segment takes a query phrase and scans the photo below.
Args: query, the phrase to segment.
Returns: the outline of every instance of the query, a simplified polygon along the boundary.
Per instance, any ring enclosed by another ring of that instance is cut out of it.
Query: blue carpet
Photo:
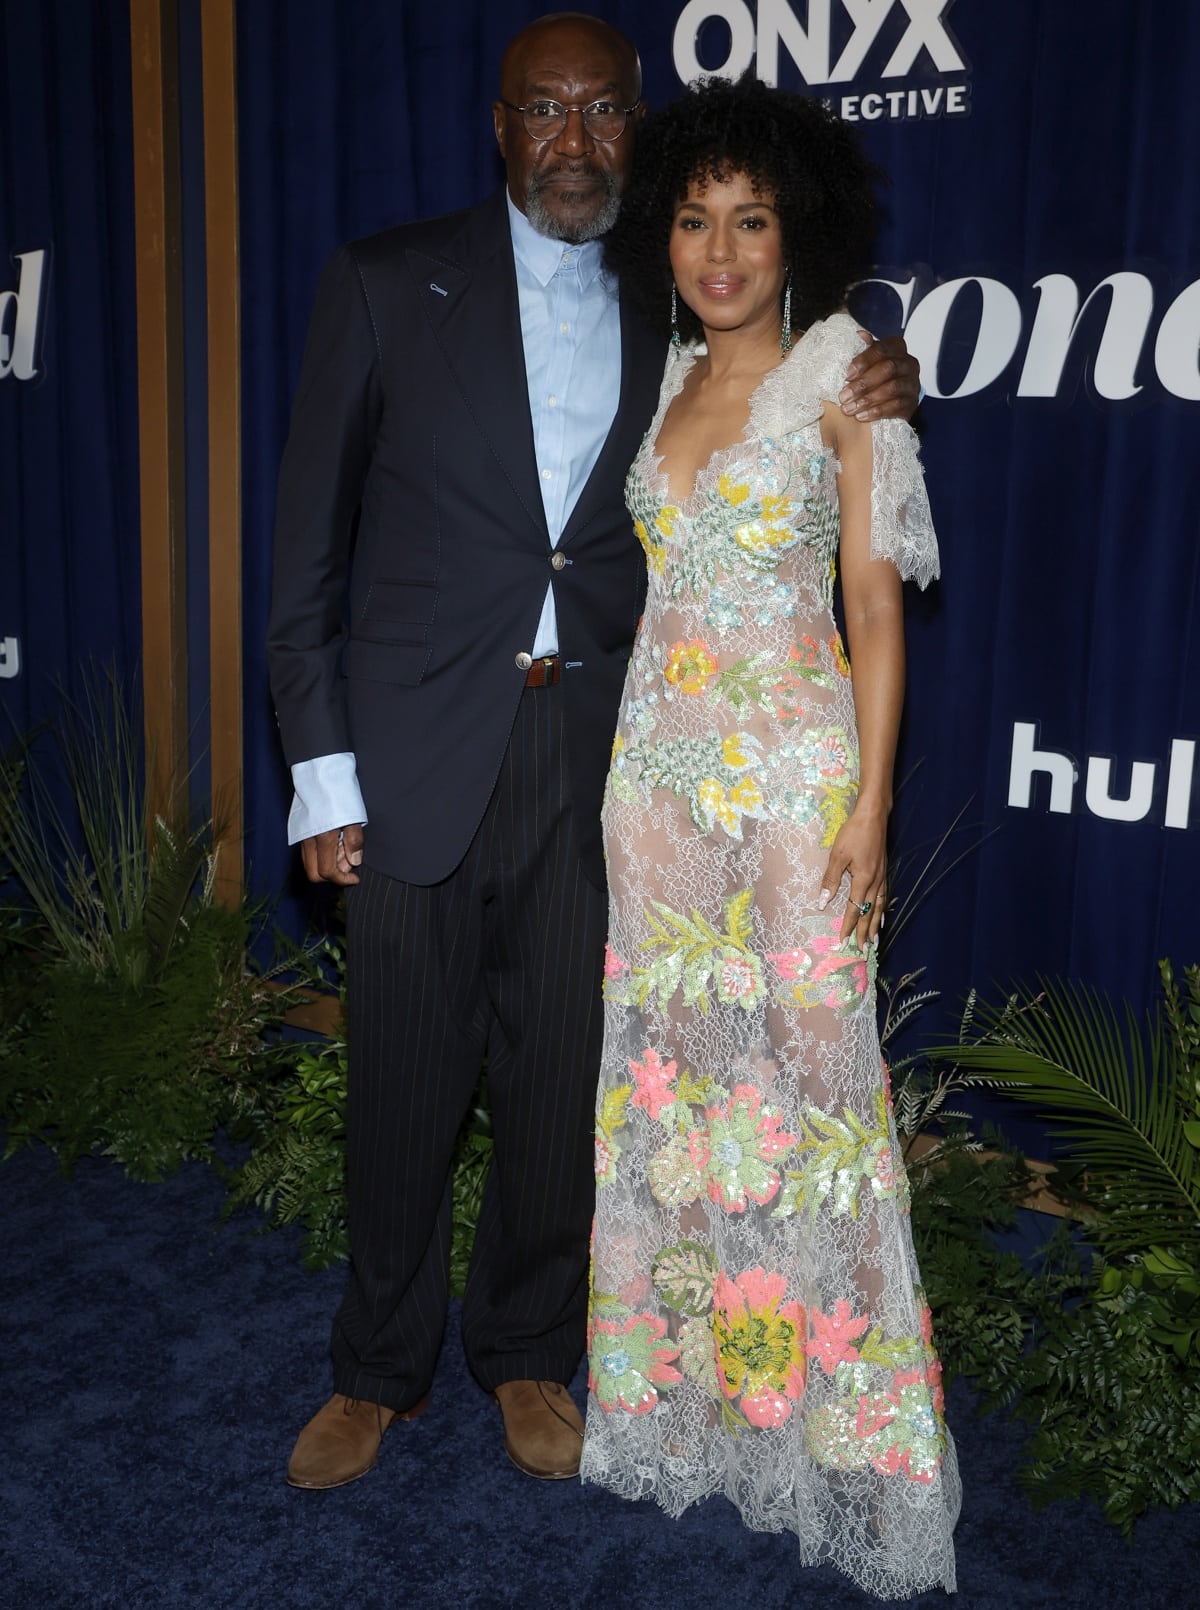
[[[0,1165],[0,1333],[7,1402],[0,1442],[0,1605],[27,1610],[195,1606],[305,1610],[309,1607],[611,1607],[635,1605],[708,1610],[779,1606],[844,1610],[876,1604],[831,1570],[801,1571],[787,1537],[748,1533],[723,1499],[713,1499],[677,1520],[571,1482],[536,1483],[514,1471],[503,1453],[498,1412],[466,1374],[453,1315],[427,1415],[388,1434],[377,1471],[353,1486],[320,1495],[289,1490],[281,1476],[294,1434],[329,1392],[323,1348],[343,1273],[304,1274],[290,1233],[250,1234],[247,1220],[216,1226],[222,1190],[209,1170],[196,1164],[162,1186],[136,1186],[108,1162],[85,1161],[66,1182],[48,1153],[35,1150]],[[1087,1503],[1056,1505],[1036,1516],[1014,1481],[1021,1432],[1000,1420],[975,1418],[966,1388],[950,1393],[949,1416],[959,1444],[965,1495],[958,1537],[959,1599],[933,1593],[909,1603],[1003,1610],[1188,1604],[1200,1554],[1200,1507],[1145,1520],[1129,1547]]]

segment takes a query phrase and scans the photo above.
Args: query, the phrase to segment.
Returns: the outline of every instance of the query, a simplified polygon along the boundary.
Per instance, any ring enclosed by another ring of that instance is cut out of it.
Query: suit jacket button
[[[560,572],[565,566],[567,561],[565,555],[556,551],[552,556],[550,562],[553,569]]]
[[[515,656],[515,663],[518,669],[527,672],[531,667],[533,662],[532,657],[528,652],[522,651]]]

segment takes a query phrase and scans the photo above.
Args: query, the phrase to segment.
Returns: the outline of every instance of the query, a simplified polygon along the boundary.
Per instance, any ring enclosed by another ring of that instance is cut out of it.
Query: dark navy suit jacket
[[[455,868],[470,843],[495,783],[525,681],[516,656],[531,649],[548,581],[554,589],[568,726],[572,799],[588,876],[603,888],[599,811],[623,679],[644,594],[644,562],[623,499],[624,478],[654,409],[666,346],[622,305],[622,379],[618,414],[555,551],[549,542],[535,459],[510,231],[503,191],[469,211],[395,228],[344,247],[330,259],[319,284],[280,477],[269,657],[272,690],[288,764],[353,749],[368,814],[365,860],[386,875],[419,884],[439,882]]]

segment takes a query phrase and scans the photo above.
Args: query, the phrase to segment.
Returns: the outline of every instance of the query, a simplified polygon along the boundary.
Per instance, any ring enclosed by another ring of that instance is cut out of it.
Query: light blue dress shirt
[[[575,246],[540,235],[507,196],[513,244],[524,354],[536,458],[550,543],[555,547],[601,452],[617,409],[621,376],[619,307],[615,282],[602,265],[603,246],[598,240]],[[288,821],[289,844],[366,818],[352,752],[306,759],[292,767],[294,797]],[[536,658],[558,652],[553,587],[549,586],[530,653]]]

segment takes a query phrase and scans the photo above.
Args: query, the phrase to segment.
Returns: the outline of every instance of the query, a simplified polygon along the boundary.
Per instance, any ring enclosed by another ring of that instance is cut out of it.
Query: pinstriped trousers
[[[608,902],[583,873],[570,800],[561,689],[526,689],[493,794],[465,858],[449,878],[430,888],[399,882],[365,866],[348,895],[349,1092],[347,1158],[352,1264],[349,1288],[333,1324],[334,1389],[403,1411],[429,1387],[446,1319],[451,1212],[450,1163],[452,1148],[486,1053],[495,1142],[463,1307],[463,1339],[469,1366],[484,1389],[525,1377],[569,1382],[584,1344],[588,1245],[594,1201],[592,1124],[603,1027],[600,988]]]

